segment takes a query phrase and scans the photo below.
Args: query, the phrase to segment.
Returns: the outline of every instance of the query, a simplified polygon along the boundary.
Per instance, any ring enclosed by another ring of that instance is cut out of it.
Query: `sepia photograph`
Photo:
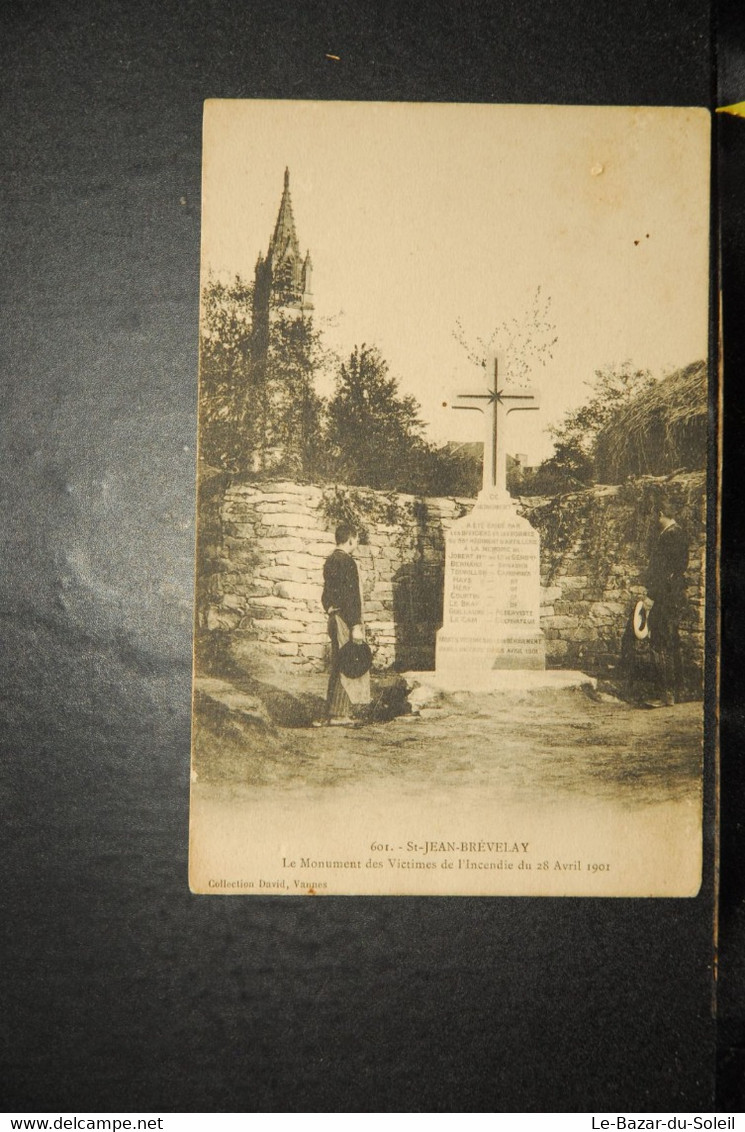
[[[540,106],[212,100],[204,110],[196,566],[190,831],[191,891],[211,895],[696,896],[701,882],[706,625],[711,380],[708,356],[710,115],[697,108]]]

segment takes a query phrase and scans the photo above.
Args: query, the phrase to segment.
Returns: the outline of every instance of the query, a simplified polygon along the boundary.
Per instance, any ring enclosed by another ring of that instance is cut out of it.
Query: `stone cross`
[[[470,405],[466,406],[454,405],[454,409],[478,411],[489,417],[484,447],[483,476],[483,491],[506,494],[506,416],[515,411],[535,411],[539,409],[537,396],[531,388],[516,388],[511,392],[512,386],[499,386],[498,359],[495,355],[486,364],[493,372],[493,385],[487,392],[479,394],[459,394],[458,399],[482,400],[487,402],[487,409]]]

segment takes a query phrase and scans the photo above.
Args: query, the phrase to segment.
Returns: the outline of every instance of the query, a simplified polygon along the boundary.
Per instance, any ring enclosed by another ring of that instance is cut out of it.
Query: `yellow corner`
[[[743,102],[739,102],[728,106],[717,108],[716,113],[726,113],[741,117],[745,117],[745,101]]]

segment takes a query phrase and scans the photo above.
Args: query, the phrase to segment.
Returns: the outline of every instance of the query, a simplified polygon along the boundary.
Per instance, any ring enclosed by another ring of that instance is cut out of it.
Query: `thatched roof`
[[[595,473],[597,481],[603,483],[620,483],[631,475],[664,475],[679,470],[703,469],[706,464],[708,429],[708,376],[706,362],[700,361],[674,372],[643,392],[616,413],[613,420],[598,434],[595,451]]]

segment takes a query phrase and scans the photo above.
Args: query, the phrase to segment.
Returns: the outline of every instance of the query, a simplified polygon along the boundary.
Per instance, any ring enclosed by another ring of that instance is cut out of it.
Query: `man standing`
[[[659,699],[648,700],[647,707],[672,706],[682,690],[682,664],[679,631],[679,624],[685,605],[685,572],[688,564],[689,546],[687,535],[669,513],[670,508],[665,505],[660,508],[658,519],[659,532],[652,548],[646,582],[647,592],[653,603],[648,619],[650,642]]]
[[[329,617],[328,630],[331,641],[331,662],[327,699],[330,722],[348,723],[370,703],[370,673],[354,677],[343,675],[339,661],[340,650],[351,640],[364,642],[365,636],[362,620],[362,604],[358,570],[352,555],[358,544],[358,534],[350,524],[340,523],[335,532],[336,548],[324,563],[324,584],[322,604]]]

